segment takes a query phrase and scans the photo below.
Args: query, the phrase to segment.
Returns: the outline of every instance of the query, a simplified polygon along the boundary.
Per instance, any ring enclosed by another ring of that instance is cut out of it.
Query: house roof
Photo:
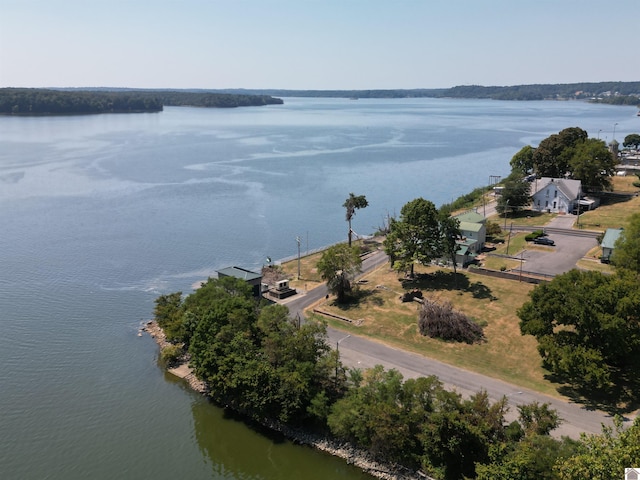
[[[620,236],[623,230],[622,228],[616,229],[608,228],[606,231],[601,243],[601,247],[604,248],[614,249],[615,244],[617,240]]]
[[[227,276],[238,278],[247,281],[258,279],[262,278],[262,275],[245,269],[237,266],[232,266],[217,271],[218,275]]]
[[[479,223],[475,223],[464,221],[460,221],[459,229],[462,231],[479,232],[484,226],[483,224]]]
[[[532,195],[533,196],[544,190],[553,184],[568,200],[574,200],[578,198],[581,190],[581,181],[579,180],[555,178],[544,177],[532,182],[531,186],[534,191]]]
[[[458,219],[462,225],[463,222],[476,223],[484,223],[486,220],[484,216],[472,210],[470,210],[463,213],[454,216],[454,218]]]

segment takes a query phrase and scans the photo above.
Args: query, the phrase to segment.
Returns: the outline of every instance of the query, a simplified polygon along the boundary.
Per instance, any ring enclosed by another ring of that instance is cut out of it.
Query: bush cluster
[[[443,304],[439,304],[431,300],[425,299],[420,310],[418,322],[419,330],[422,335],[427,335],[433,338],[438,338],[449,341],[465,342],[471,344],[481,341],[484,335],[481,327],[462,313],[454,310],[451,303],[447,302]]]

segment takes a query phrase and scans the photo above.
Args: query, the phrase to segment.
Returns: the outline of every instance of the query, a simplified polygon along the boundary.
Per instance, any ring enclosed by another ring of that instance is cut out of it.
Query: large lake
[[[342,204],[350,192],[366,196],[371,206],[356,213],[353,230],[367,235],[419,195],[439,205],[509,172],[509,160],[524,144],[534,144],[566,127],[578,126],[610,142],[615,124],[617,140],[640,129],[635,109],[574,102],[510,102],[430,99],[390,100],[285,99],[285,105],[224,110],[167,107],[163,113],[145,114],[17,118],[0,118],[0,479],[101,479],[126,478],[255,479],[357,479],[365,477],[342,461],[287,442],[272,441],[234,421],[157,367],[158,348],[150,338],[137,336],[140,323],[151,316],[155,297],[176,290],[191,292],[191,285],[232,264],[258,270],[267,257],[282,258],[297,253],[297,236],[304,252],[345,239],[347,230]]]

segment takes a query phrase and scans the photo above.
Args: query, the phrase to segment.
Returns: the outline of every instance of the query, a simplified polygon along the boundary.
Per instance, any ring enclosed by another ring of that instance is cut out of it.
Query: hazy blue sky
[[[330,89],[433,88],[472,84],[503,85],[609,81],[640,81],[638,20],[640,1],[634,0],[265,0],[0,0],[0,85],[25,87],[64,86]]]

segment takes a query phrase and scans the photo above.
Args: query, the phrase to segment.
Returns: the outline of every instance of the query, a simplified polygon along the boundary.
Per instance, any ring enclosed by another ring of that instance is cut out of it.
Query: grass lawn
[[[332,297],[314,306],[341,316],[362,321],[352,324],[335,319],[320,317],[333,327],[424,355],[463,368],[554,396],[561,396],[556,389],[562,386],[546,380],[537,349],[537,342],[532,336],[521,336],[516,311],[529,298],[528,293],[535,287],[531,284],[485,276],[469,271],[460,272],[454,277],[453,271],[432,266],[428,267],[416,266],[416,273],[420,274],[416,280],[406,281],[386,264],[367,274],[360,286],[356,301],[346,305],[337,305]],[[419,288],[426,297],[439,302],[451,302],[454,307],[484,326],[485,342],[473,345],[445,342],[421,336],[417,324],[419,303],[402,303],[400,297],[405,291]],[[582,214],[579,219],[582,228],[601,230],[611,227],[625,226],[630,215],[640,211],[640,196],[632,196],[639,190],[631,184],[638,179],[634,177],[614,177],[614,191],[632,194],[627,198],[609,197],[596,210]],[[301,289],[310,289],[322,282],[315,267],[322,254],[318,253],[300,259],[300,280],[297,279],[298,259],[288,262],[281,266],[292,280],[291,286]],[[509,243],[509,258],[487,255],[483,261],[484,267],[499,270],[503,267],[516,270],[521,266],[517,256],[524,249],[547,249],[524,241],[524,233],[512,234]],[[515,225],[542,226],[555,218],[555,214],[526,211],[514,213],[507,218],[507,230],[511,222]],[[599,262],[600,248],[596,247],[578,262],[578,267],[612,273],[612,267]],[[507,244],[506,240],[491,253],[507,255]],[[504,217],[495,216],[491,219],[504,228]]]
[[[402,277],[385,265],[365,276],[366,283],[360,285],[359,301],[343,306],[335,304],[333,297],[315,306],[323,310],[355,320],[363,320],[356,325],[329,318],[324,318],[333,327],[377,340],[463,368],[552,395],[559,396],[556,390],[557,386],[545,380],[536,340],[530,336],[521,336],[519,329],[519,320],[515,312],[528,298],[532,285],[511,280],[498,279],[468,272],[458,272],[456,289],[452,270],[430,267],[417,267],[416,272],[422,274],[415,281],[402,281]],[[441,341],[422,336],[417,329],[418,310],[419,304],[414,302],[402,303],[399,297],[404,292],[415,288],[422,290],[426,297],[441,302],[451,302],[454,308],[461,311],[484,326],[486,339],[483,343],[471,345]]]

